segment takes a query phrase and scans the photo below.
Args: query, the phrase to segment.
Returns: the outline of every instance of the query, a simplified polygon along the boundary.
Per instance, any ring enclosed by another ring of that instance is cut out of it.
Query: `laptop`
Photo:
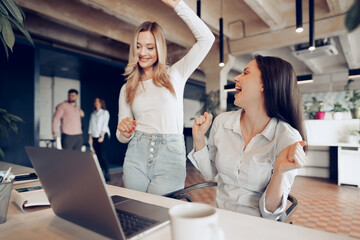
[[[98,161],[94,159],[91,153],[71,150],[60,150],[52,148],[45,148],[26,146],[25,148],[55,214],[64,219],[89,229],[112,239],[137,239],[148,233],[164,226],[169,223],[168,208],[157,206],[121,196],[114,196],[110,197],[105,186],[105,181]]]

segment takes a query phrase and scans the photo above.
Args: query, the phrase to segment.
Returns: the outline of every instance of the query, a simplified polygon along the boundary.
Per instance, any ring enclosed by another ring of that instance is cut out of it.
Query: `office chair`
[[[189,186],[183,189],[178,190],[164,195],[166,197],[177,199],[185,199],[189,202],[192,202],[192,198],[188,195],[186,193],[191,191],[194,190],[206,187],[215,187],[217,186],[217,182],[203,182],[205,183],[200,183]],[[287,200],[292,203],[277,220],[277,221],[282,222],[284,222],[292,224],[291,217],[294,213],[297,207],[298,207],[298,203],[297,199],[293,196],[289,194]]]

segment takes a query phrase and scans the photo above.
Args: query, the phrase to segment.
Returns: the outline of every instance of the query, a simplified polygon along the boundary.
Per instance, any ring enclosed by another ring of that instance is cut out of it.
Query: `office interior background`
[[[170,10],[159,1],[151,0],[127,0],[111,1],[89,0],[74,1],[68,0],[15,0],[26,13],[25,25],[35,42],[35,48],[15,29],[16,41],[13,51],[7,59],[3,50],[0,50],[0,107],[23,119],[25,123],[19,123],[19,133],[10,132],[8,137],[0,137],[0,146],[6,155],[4,161],[26,166],[32,166],[25,152],[24,145],[46,146],[47,140],[51,138],[51,120],[56,105],[67,99],[67,91],[71,88],[79,89],[80,96],[77,104],[86,112],[82,121],[84,144],[87,143],[89,118],[92,111],[94,98],[101,97],[105,99],[107,108],[110,113],[110,126],[111,135],[107,158],[113,172],[121,170],[127,145],[118,142],[115,136],[117,121],[119,92],[124,82],[123,74],[127,63],[129,46],[132,33],[139,24],[146,20],[158,21],[164,30],[167,41],[169,66],[185,55],[194,43],[194,39],[190,31],[175,13]],[[344,88],[349,78],[353,77],[354,81],[351,85],[351,91],[360,89],[359,69],[360,65],[359,28],[349,32],[344,24],[348,9],[358,0],[316,0],[313,6],[309,5],[309,1],[302,1],[301,11],[303,32],[296,32],[297,25],[295,0],[277,0],[271,1],[249,0],[184,0],[199,15],[216,36],[216,40],[210,52],[198,69],[190,77],[185,87],[184,104],[184,129],[187,151],[192,150],[191,128],[193,119],[204,104],[204,96],[219,92],[219,106],[217,112],[233,109],[233,92],[224,91],[232,88],[234,83],[233,78],[242,72],[246,65],[256,54],[278,56],[290,62],[296,71],[302,96],[304,102],[311,102],[314,97],[323,103],[322,110],[326,112],[324,120],[306,120],[309,138],[308,164],[300,171],[300,175],[337,181],[337,158],[340,148],[341,156],[351,159],[342,176],[350,177],[352,185],[359,186],[359,142],[348,144],[348,137],[352,131],[360,131],[360,119],[353,119],[349,111],[341,113],[341,119],[334,119],[332,110],[337,102],[350,111],[350,105]],[[307,49],[313,44],[317,47],[312,52]],[[310,10],[314,10],[314,18],[310,18]],[[343,152],[341,147],[345,144],[347,149]],[[223,68],[218,65],[224,63]]]

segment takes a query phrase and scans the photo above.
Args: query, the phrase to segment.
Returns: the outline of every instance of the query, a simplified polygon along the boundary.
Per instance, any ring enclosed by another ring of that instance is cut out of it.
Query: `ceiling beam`
[[[338,12],[343,12],[347,11],[349,7],[349,2],[351,5],[351,1],[337,0],[326,0],[326,2],[329,8],[329,12],[333,14],[340,13]]]
[[[283,13],[280,10],[276,3],[274,5],[274,1],[252,0],[244,0],[244,1],[261,19],[273,30],[281,29],[281,28],[285,27],[285,22],[283,17]]]
[[[80,29],[94,34],[107,37],[114,40],[129,44],[130,42],[133,30],[128,27],[119,20],[101,11],[94,9],[79,2],[70,0],[15,0],[21,7],[27,9],[40,15],[76,29]]]
[[[119,42],[116,42],[109,39],[106,39],[94,36],[69,28],[67,28],[62,25],[52,22],[48,21],[44,21],[41,17],[31,14],[27,13],[26,16],[25,27],[29,32],[35,39],[39,39],[39,37],[45,41],[54,45],[56,44],[60,45],[73,47],[89,53],[93,53],[105,57],[113,59],[119,59],[127,62],[128,56],[128,46]]]
[[[195,43],[195,39],[190,30],[176,14],[174,11],[161,2],[159,1],[148,3],[148,0],[119,0],[115,1],[95,0],[79,0],[83,3],[87,5],[100,10],[116,18],[125,22],[130,25],[134,26],[134,30],[139,25],[145,21],[156,21],[162,26],[166,39],[187,48],[191,47]]]
[[[350,33],[344,34],[339,36],[339,39],[349,68],[351,69],[355,69],[360,68],[360,49],[359,45],[360,33],[360,29],[357,29],[357,30]]]
[[[311,70],[311,71],[313,75],[318,75],[324,73],[322,68],[320,68],[319,64],[316,64],[316,62],[314,60],[310,59],[307,60],[302,62]]]
[[[309,31],[309,23],[303,25],[305,30],[300,34],[295,32],[295,27],[289,27],[278,31],[274,31],[269,33],[259,34],[235,40],[229,40],[230,52],[233,55],[237,56],[250,53],[255,51],[262,50],[266,50],[278,48],[297,44],[307,42],[309,37],[308,33]],[[331,18],[320,20],[315,21],[315,39],[337,36],[346,32],[346,29],[344,25],[344,15],[340,15]]]

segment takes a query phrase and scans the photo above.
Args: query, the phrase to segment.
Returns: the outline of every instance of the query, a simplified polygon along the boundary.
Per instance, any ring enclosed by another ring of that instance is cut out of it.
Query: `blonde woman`
[[[121,89],[119,99],[119,111],[117,131],[116,135],[119,141],[123,143],[129,142],[123,168],[123,179],[125,187],[136,190],[161,195],[184,187],[184,183],[186,175],[186,154],[183,134],[183,94],[186,81],[203,60],[214,42],[214,36],[208,28],[182,0],[161,0],[168,6],[173,9],[177,14],[190,28],[196,39],[196,43],[183,58],[170,67],[166,66],[167,53],[165,39],[161,27],[155,22],[145,22],[136,29],[130,48],[129,62],[125,70],[126,83]]]

